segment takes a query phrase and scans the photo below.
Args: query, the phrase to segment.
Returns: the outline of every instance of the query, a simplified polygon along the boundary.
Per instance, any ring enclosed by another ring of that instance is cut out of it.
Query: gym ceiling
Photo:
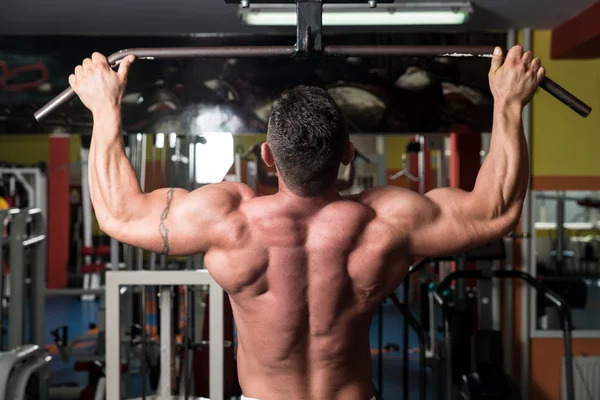
[[[267,28],[244,26],[238,16],[237,5],[226,4],[222,0],[23,0],[0,0],[0,35],[52,35],[73,34],[96,35],[175,35],[201,33],[265,33]],[[595,0],[471,0],[475,9],[472,19],[466,25],[445,28],[443,30],[476,31],[503,30],[513,28],[551,29],[577,15],[597,1]],[[289,32],[295,28],[268,28],[269,32]],[[328,32],[344,30],[328,28]],[[390,32],[390,27],[384,27],[380,29]],[[429,27],[435,32],[441,29]],[[395,28],[400,31],[411,28]],[[353,33],[361,30],[352,28]],[[410,0],[423,2],[427,0]]]

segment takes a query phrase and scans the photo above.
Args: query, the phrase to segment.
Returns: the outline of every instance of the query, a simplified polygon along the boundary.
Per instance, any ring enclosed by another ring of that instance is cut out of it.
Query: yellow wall
[[[34,135],[28,134],[26,135],[0,135],[0,161],[10,162],[27,165],[37,164],[41,162],[47,163],[49,159],[49,149],[48,134],[44,134]],[[72,164],[79,160],[80,138],[77,134],[70,137],[70,160]]]
[[[386,153],[386,158],[387,168],[391,170],[401,169],[408,166],[402,165],[402,156],[406,151],[406,146],[408,145],[410,138],[407,134],[402,136],[392,136],[386,137],[385,143]]]
[[[540,90],[533,100],[533,127],[532,170],[533,176],[591,176],[600,175],[600,60],[550,60],[550,31],[536,31],[533,35],[533,49],[547,70],[547,75],[587,103],[594,109],[588,118],[583,118],[566,107],[544,91]]]
[[[594,109],[588,118],[583,118],[567,108],[542,90],[533,99],[533,128],[532,169],[534,189],[573,189],[590,190],[598,188],[600,173],[600,87],[600,60],[550,60],[550,31],[538,31],[533,33],[533,49],[546,68],[548,76],[590,105]],[[560,364],[563,351],[561,339],[531,339],[531,360],[530,369],[531,391],[530,398],[536,400],[551,400],[560,398]],[[573,344],[575,355],[600,355],[600,339],[576,339]]]

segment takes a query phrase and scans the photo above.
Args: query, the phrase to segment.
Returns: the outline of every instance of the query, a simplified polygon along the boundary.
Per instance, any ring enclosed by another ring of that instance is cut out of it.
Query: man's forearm
[[[516,219],[520,214],[523,200],[525,196],[529,179],[529,160],[527,144],[523,133],[522,116],[522,108],[514,106],[504,106],[498,103],[494,109],[494,123],[492,131],[490,149],[478,175],[473,193],[480,198],[485,207],[481,210],[486,218],[510,220]]]
[[[88,172],[91,198],[96,214],[101,226],[119,220],[125,221],[132,217],[131,210],[127,205],[137,195],[141,194],[140,184],[128,158],[125,151],[124,142],[121,129],[121,114],[119,109],[108,109],[94,116],[93,132],[90,150]]]

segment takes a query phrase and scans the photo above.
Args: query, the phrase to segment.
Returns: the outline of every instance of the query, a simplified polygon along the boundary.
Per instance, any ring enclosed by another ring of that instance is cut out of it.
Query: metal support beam
[[[530,390],[530,329],[537,319],[530,317],[536,315],[535,311],[530,315],[530,299],[531,289],[525,285],[521,285],[520,289],[521,301],[521,330],[520,334],[521,374],[521,397],[525,399],[529,398]],[[531,195],[531,179],[530,179],[523,206],[521,221],[521,230],[528,233],[533,231],[533,203]],[[534,259],[533,249],[532,248],[533,240],[525,240],[521,242],[521,271],[527,273],[531,273],[531,264]],[[531,160],[532,143],[531,139],[532,129],[532,111],[530,102],[523,110],[523,123],[524,133],[528,146],[529,157]],[[523,29],[523,46],[525,50],[532,50],[532,34],[531,29]]]
[[[323,5],[322,0],[297,0],[297,36],[296,51],[300,53],[310,53],[314,51],[319,52],[323,50],[322,17]]]
[[[10,281],[10,295],[8,321],[8,348],[12,349],[25,344],[24,339],[24,334],[25,306],[26,302],[25,291],[25,272],[26,268],[25,264],[24,249],[23,241],[26,234],[26,227],[28,214],[21,211],[13,217],[11,228],[10,247],[10,258],[9,265],[11,266]]]
[[[171,332],[172,328],[171,313],[172,307],[171,290],[171,286],[162,286],[160,289],[160,365],[161,371],[169,371],[168,379],[161,379],[159,383],[160,385],[160,390],[159,392],[162,398],[167,398],[172,395],[171,380],[171,357],[172,337]]]

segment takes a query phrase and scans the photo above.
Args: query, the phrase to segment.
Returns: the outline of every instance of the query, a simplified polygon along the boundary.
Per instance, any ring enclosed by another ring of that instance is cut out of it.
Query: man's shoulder
[[[225,195],[227,195],[238,198],[239,200],[244,201],[257,197],[257,192],[245,183],[228,181],[222,181],[224,182],[214,183],[205,187],[219,191]]]
[[[191,203],[195,206],[210,209],[214,215],[226,215],[236,211],[246,202],[256,197],[256,192],[251,188],[243,183],[233,182],[220,182],[203,186],[195,190],[191,193],[192,199],[198,199]]]
[[[352,195],[344,196],[344,199],[362,204],[373,209],[377,209],[391,201],[402,199],[406,195],[413,193],[409,190],[401,187],[391,186],[380,186],[378,187],[374,187]]]

